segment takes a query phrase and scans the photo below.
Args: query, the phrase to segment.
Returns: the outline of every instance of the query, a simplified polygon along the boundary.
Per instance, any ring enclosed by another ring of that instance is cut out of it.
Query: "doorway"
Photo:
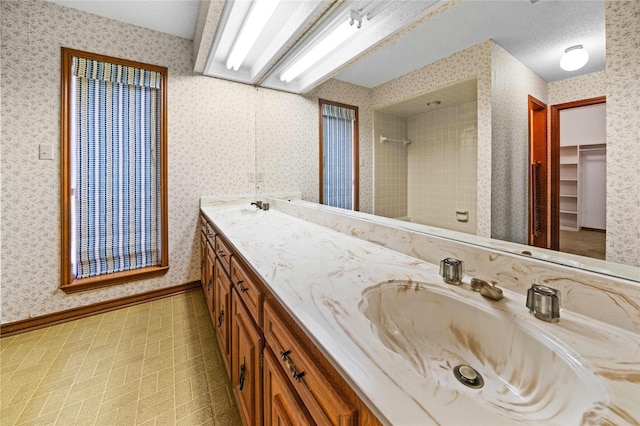
[[[547,151],[547,105],[529,95],[528,100],[529,125],[529,221],[528,244],[534,246],[548,248],[548,237],[547,218],[548,214],[547,191],[548,158]]]
[[[551,249],[605,260],[606,220],[606,136],[605,97],[599,97],[551,106],[551,156],[552,160],[551,181]]]

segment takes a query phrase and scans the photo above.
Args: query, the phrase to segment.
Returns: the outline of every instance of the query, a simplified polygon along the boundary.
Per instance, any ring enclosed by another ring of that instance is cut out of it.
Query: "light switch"
[[[50,144],[40,144],[39,147],[39,159],[42,160],[53,160],[53,146]]]

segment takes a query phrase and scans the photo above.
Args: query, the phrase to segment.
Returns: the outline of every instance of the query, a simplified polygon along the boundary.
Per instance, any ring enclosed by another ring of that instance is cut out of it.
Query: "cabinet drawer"
[[[261,286],[248,274],[246,270],[234,256],[231,262],[231,281],[236,290],[256,324],[260,327],[262,326],[262,311],[261,309],[264,293]]]
[[[354,425],[356,421],[356,409],[348,404],[321,372],[309,351],[300,345],[284,321],[273,307],[270,300],[264,304],[264,332],[266,344],[272,349],[277,358],[278,362],[314,420],[317,424],[338,425]]]
[[[279,365],[278,359],[269,348],[265,348],[263,352],[264,365],[263,370],[264,404],[264,426],[298,426],[315,425],[313,421],[283,372]]]
[[[224,241],[220,235],[215,235],[215,247],[216,255],[220,261],[221,266],[228,275],[230,274],[230,264],[232,252],[231,251],[228,244]]]

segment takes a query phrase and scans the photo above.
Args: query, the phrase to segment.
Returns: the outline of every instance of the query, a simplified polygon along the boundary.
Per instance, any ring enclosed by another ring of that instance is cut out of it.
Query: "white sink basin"
[[[469,293],[470,298],[478,297],[472,303],[454,292],[440,286],[404,281],[392,281],[364,290],[360,310],[371,323],[374,333],[387,348],[404,358],[415,371],[430,382],[464,395],[479,404],[511,420],[535,423],[582,424],[610,400],[607,390],[599,378],[586,368],[574,351],[537,326],[533,317],[523,317],[497,308],[495,303],[484,299],[477,293]],[[453,369],[460,365],[468,365],[477,371],[485,381],[483,387],[476,389],[465,386],[454,376]]]

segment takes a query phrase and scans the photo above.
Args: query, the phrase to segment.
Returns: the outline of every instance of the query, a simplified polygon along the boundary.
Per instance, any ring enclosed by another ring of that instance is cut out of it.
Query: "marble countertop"
[[[482,396],[482,390],[470,389],[454,381],[430,380],[426,374],[421,374],[407,358],[389,349],[377,336],[376,329],[362,311],[364,295],[384,282],[407,281],[455,299],[470,302],[483,310],[501,315],[505,320],[531,330],[551,347],[563,347],[563,355],[572,365],[581,366],[592,381],[600,386],[606,395],[588,410],[565,417],[553,415],[544,419],[535,418],[536,423],[557,424],[578,423],[596,424],[600,423],[631,424],[640,422],[640,338],[638,334],[564,310],[560,322],[551,325],[529,316],[523,294],[505,290],[505,299],[499,302],[491,301],[468,289],[468,277],[461,287],[445,284],[438,274],[438,266],[273,209],[266,211],[257,210],[249,205],[251,198],[235,197],[203,197],[200,209],[220,230],[245,260],[250,263],[274,295],[383,423],[397,425],[453,424],[508,424],[533,421],[528,415],[533,411],[543,412],[554,401],[532,400],[523,394],[519,412],[497,407]],[[524,369],[545,371],[545,365],[522,365]],[[555,394],[547,389],[530,390],[532,394]],[[531,387],[550,386],[546,381],[533,381]],[[559,376],[555,384],[562,394],[564,384]]]

